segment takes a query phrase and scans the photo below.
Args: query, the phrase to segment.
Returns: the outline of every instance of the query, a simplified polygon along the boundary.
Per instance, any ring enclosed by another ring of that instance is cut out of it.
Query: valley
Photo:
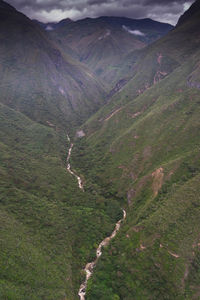
[[[86,274],[86,278],[84,282],[84,283],[81,284],[78,294],[80,298],[80,300],[85,300],[85,298],[87,286],[88,281],[91,277],[94,271],[94,269],[98,261],[102,254],[102,247],[104,247],[108,246],[111,240],[115,237],[121,226],[121,222],[125,220],[126,218],[126,212],[127,211],[123,210],[123,219],[120,220],[116,223],[115,228],[111,235],[110,236],[105,238],[99,245],[96,251],[96,258],[93,262],[89,263],[87,263],[85,268],[84,269],[84,270]],[[70,143],[70,147],[68,152],[67,161],[67,169],[70,174],[76,177],[77,181],[78,181],[78,185],[81,190],[84,191],[83,184],[81,179],[75,172],[71,170],[70,162],[70,159],[73,147],[73,143],[71,143],[71,138],[70,140],[69,135],[67,135],[68,142]]]
[[[200,46],[200,0],[195,0],[180,18],[176,26],[152,20],[148,18],[141,19],[113,16],[88,17],[75,21],[68,18],[61,21],[44,23],[29,18],[4,1],[0,1],[0,192],[0,299],[5,300],[155,300],[198,300],[200,293],[200,135]]]
[[[104,247],[108,246],[111,241],[116,235],[118,231],[119,231],[121,226],[121,222],[125,220],[126,218],[126,212],[127,211],[123,210],[123,219],[122,219],[117,222],[114,230],[110,236],[105,238],[99,245],[96,251],[96,257],[95,261],[92,262],[87,264],[84,270],[86,274],[86,279],[83,284],[81,284],[78,295],[79,295],[80,299],[81,300],[85,300],[85,298],[87,287],[88,280],[92,277],[93,273],[99,258],[101,257],[102,253],[102,247]]]

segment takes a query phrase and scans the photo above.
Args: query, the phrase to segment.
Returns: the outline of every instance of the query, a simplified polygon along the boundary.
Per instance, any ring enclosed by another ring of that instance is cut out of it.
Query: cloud
[[[163,22],[176,23],[179,17],[191,4],[195,0],[142,0],[138,1],[134,0],[8,0],[6,1],[27,15],[31,18],[35,18],[43,22],[54,21],[58,21],[64,18],[71,18],[75,20],[87,17],[112,16],[121,16],[133,18],[152,18]]]
[[[55,29],[50,25],[49,25],[44,29],[47,31],[53,31]]]
[[[145,34],[139,30],[132,30],[128,27],[124,25],[122,27],[123,29],[131,34],[138,36],[145,36]]]

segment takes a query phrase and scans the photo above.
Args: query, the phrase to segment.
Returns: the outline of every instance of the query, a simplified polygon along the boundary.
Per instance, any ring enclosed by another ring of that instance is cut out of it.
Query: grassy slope
[[[79,190],[76,180],[66,172],[65,163],[67,147],[66,139],[62,135],[47,127],[35,123],[21,114],[1,104],[0,109],[0,124],[1,128],[0,139],[0,151],[1,155],[0,170],[1,191],[0,202],[1,227],[0,242],[1,253],[0,258],[0,299],[63,299],[66,295],[66,299],[77,299],[77,292],[83,275],[80,271],[88,260],[93,258],[97,244],[112,230],[119,207],[113,212],[113,216],[104,209],[108,201],[97,194],[90,195]]]
[[[198,258],[194,253],[198,250],[199,236],[199,180],[200,176],[199,153],[200,142],[198,133],[200,128],[199,115],[199,90],[187,87],[186,82],[186,77],[191,70],[192,66],[190,62],[150,90],[139,97],[135,103],[127,106],[105,123],[101,130],[82,142],[84,150],[84,142],[89,156],[85,155],[84,171],[89,178],[94,178],[95,183],[110,191],[125,206],[129,205],[127,224],[113,245],[107,249],[102,262],[98,267],[92,282],[91,291],[88,295],[88,299],[115,299],[114,294],[118,295],[120,299],[132,299],[133,295],[138,299],[180,299],[185,299],[186,295],[190,298],[198,289],[198,285],[194,285],[194,277],[197,282],[198,272],[193,265],[198,266]],[[168,251],[177,254],[181,258],[174,258]],[[93,153],[93,160],[90,159],[90,153]],[[134,115],[141,110],[141,115]],[[85,167],[88,161],[89,167]],[[142,249],[142,245],[147,249]]]
[[[104,108],[87,122],[85,128],[87,137],[77,144],[77,149],[82,150],[82,170],[96,184],[108,190],[123,206],[128,207],[128,218],[120,234],[106,250],[88,287],[88,299],[177,299],[198,299],[200,290],[199,285],[199,233],[198,229],[200,225],[199,196],[200,192],[199,183],[200,176],[199,151],[200,144],[199,133],[200,126],[199,115],[199,84],[200,80],[199,63],[200,54],[198,48],[194,48],[193,54],[189,52],[190,45],[186,44],[185,55],[185,63],[180,60],[179,65],[171,74],[136,98],[131,102],[131,97],[128,90],[121,91],[121,110],[112,115],[114,102]],[[186,29],[195,27],[195,23],[198,19],[194,18],[192,23],[187,25]],[[74,163],[76,163],[79,151],[74,154]],[[184,32],[184,28],[179,27],[177,33]],[[129,95],[128,101],[124,98]]]
[[[57,41],[68,54],[70,46],[82,62],[83,62],[98,76],[111,86],[121,79],[129,77],[127,73],[128,72],[120,73],[121,68],[120,64],[126,55],[132,51],[142,48],[149,43],[154,41],[168,32],[172,27],[166,24],[162,24],[151,20],[134,20],[126,18],[108,17],[100,17],[102,18],[92,19],[89,18],[75,22],[58,26],[54,31],[50,32],[51,36],[55,38]],[[146,36],[140,37],[129,33],[122,27],[125,25],[130,29],[141,30]]]
[[[0,244],[1,249],[0,260],[0,299],[77,299],[77,292],[84,275],[81,271],[87,261],[93,259],[98,242],[111,232],[118,216],[120,209],[117,202],[112,210],[108,210],[110,199],[106,199],[93,190],[93,194],[81,192],[75,179],[66,172],[65,163],[68,145],[66,139],[66,130],[72,134],[75,130],[75,126],[80,123],[102,103],[103,90],[95,78],[87,68],[82,66],[67,56],[62,54],[59,50],[36,25],[23,15],[4,4],[6,9],[1,10],[0,35],[2,42],[0,48],[1,72],[0,121],[1,130],[0,137],[0,180],[1,192],[0,203],[1,225]],[[59,88],[63,88],[62,94]]]
[[[131,102],[147,90],[156,83],[169,76],[172,72],[193,55],[195,55],[196,51],[198,50],[200,38],[198,30],[200,13],[197,11],[190,21],[176,28],[160,40],[154,43],[141,51],[129,53],[120,65],[119,77],[121,78],[123,73],[128,75],[131,79],[121,90],[121,91],[111,98],[108,104],[98,111],[99,112],[90,119],[89,118],[90,128],[90,132],[92,127],[97,128],[102,126],[102,123],[98,121],[102,119],[107,115],[108,117],[113,112],[130,102]]]
[[[138,40],[133,36],[125,32],[121,29],[116,29],[101,21],[91,21],[84,20],[82,21],[67,25],[67,27],[59,28],[51,33],[54,39],[60,41],[62,49],[68,53],[68,47],[70,46],[76,54],[79,60],[85,64],[100,78],[107,84],[111,85],[111,83],[116,82],[116,70],[118,70],[118,64],[126,53],[130,52],[131,49],[142,49],[146,44]]]
[[[81,124],[92,113],[104,103],[104,98],[105,94],[103,86],[97,80],[90,70],[69,56],[63,54],[55,44],[48,37],[46,33],[42,31],[39,26],[22,14],[13,9],[0,9],[0,37],[1,41],[0,50],[0,60],[1,64],[0,69],[1,78],[0,89],[1,94],[0,99],[1,102],[24,113],[34,120],[45,123],[48,121],[56,125],[70,128],[73,125]]]
[[[199,53],[161,82],[130,103],[130,98],[124,101],[125,94],[121,94],[123,109],[111,117],[112,107],[105,107],[106,114],[98,113],[99,122],[94,119],[87,124],[89,138],[80,140],[74,153],[74,166],[80,174],[84,174],[86,181],[86,192],[82,193],[78,188],[76,180],[66,172],[64,161],[66,157],[66,138],[57,130],[37,124],[21,114],[1,104],[0,109],[1,142],[0,146],[1,152],[1,198],[0,276],[0,299],[77,299],[77,291],[84,274],[79,273],[81,269],[94,255],[94,250],[99,242],[112,230],[113,224],[119,217],[120,206],[129,206],[127,222],[120,234],[106,251],[89,286],[88,299],[133,299],[133,294],[136,299],[183,299],[199,292],[199,257],[198,253],[199,203],[199,91],[190,85],[199,86]],[[38,116],[38,107],[34,119],[41,121],[53,121],[45,116]],[[174,253],[180,257],[175,259]],[[100,123],[100,130],[96,131]]]

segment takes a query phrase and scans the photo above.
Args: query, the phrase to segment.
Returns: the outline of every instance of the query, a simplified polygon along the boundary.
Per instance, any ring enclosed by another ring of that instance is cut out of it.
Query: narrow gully
[[[127,211],[123,210],[123,218],[118,221],[115,226],[115,228],[111,235],[110,236],[105,238],[99,245],[96,251],[96,258],[93,262],[87,263],[84,270],[86,274],[86,278],[84,282],[81,285],[78,293],[80,300],[85,300],[85,298],[87,286],[88,281],[91,277],[93,275],[94,269],[98,261],[102,254],[102,247],[109,245],[110,241],[115,237],[121,226],[121,222],[126,219],[126,212]]]
[[[94,271],[94,269],[98,261],[102,254],[102,247],[108,246],[111,240],[115,237],[121,226],[121,222],[125,220],[126,218],[126,211],[122,208],[123,214],[123,218],[118,221],[115,226],[114,230],[110,236],[105,238],[99,245],[96,251],[96,257],[94,261],[86,264],[84,270],[86,274],[86,276],[85,280],[81,285],[78,293],[80,300],[85,300],[85,298],[87,286],[88,281],[91,277]],[[67,162],[67,169],[69,173],[77,178],[79,188],[84,191],[84,189],[82,181],[80,177],[73,171],[72,171],[70,163],[70,159],[73,147],[74,146],[68,134],[67,136],[68,142],[70,143],[70,147],[68,151]]]
[[[77,175],[71,168],[70,161],[69,163],[73,147],[74,146],[72,142],[71,144],[71,141],[69,135],[67,135],[67,138],[70,143],[70,147],[68,151],[67,162],[67,169],[70,174],[76,177],[77,181],[78,181],[78,185],[81,190],[84,191],[83,183],[80,177],[80,176]]]

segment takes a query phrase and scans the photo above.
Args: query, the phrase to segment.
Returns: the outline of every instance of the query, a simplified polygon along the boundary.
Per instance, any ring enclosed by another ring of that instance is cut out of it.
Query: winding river
[[[76,178],[78,182],[79,188],[84,191],[83,184],[82,180],[81,179],[71,168],[70,161],[69,163],[70,159],[72,150],[74,145],[71,142],[69,135],[67,135],[67,138],[70,144],[70,147],[68,151],[67,162],[67,169],[70,174],[76,177]]]
[[[102,247],[103,247],[107,246],[114,237],[115,237],[121,226],[121,222],[126,219],[126,212],[127,211],[123,210],[123,218],[116,223],[115,228],[111,235],[110,236],[105,238],[99,245],[96,251],[96,258],[93,262],[87,263],[84,270],[86,274],[86,278],[84,282],[81,284],[78,295],[79,295],[80,299],[81,300],[85,300],[85,298],[87,286],[88,281],[91,277],[93,273],[94,268],[96,265],[99,259],[102,254]]]
[[[121,226],[122,221],[126,219],[126,212],[123,208],[123,218],[118,221],[115,226],[115,228],[111,235],[105,238],[99,245],[96,251],[96,257],[94,261],[86,264],[85,268],[84,269],[86,276],[85,280],[81,285],[78,293],[80,300],[85,300],[85,298],[87,286],[88,281],[91,277],[93,273],[95,267],[98,261],[102,254],[102,247],[109,245],[110,241],[115,237]],[[73,142],[72,144],[70,138],[67,134],[67,138],[70,144],[70,147],[68,151],[67,162],[67,169],[69,173],[77,178],[78,184],[80,189],[84,191],[83,184],[83,183],[81,179],[75,172],[71,170],[70,160],[71,154],[73,147]]]

